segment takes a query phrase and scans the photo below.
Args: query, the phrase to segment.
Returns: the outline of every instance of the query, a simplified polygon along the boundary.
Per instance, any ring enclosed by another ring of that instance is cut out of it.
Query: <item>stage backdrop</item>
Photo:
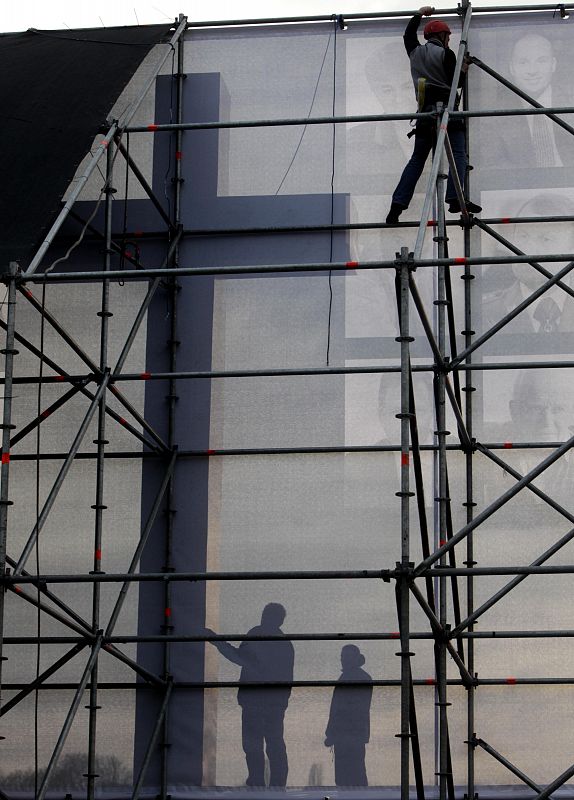
[[[384,788],[395,796],[400,779],[400,666],[397,641],[360,638],[398,630],[394,585],[380,581],[250,580],[174,584],[167,612],[162,587],[148,582],[132,589],[115,633],[198,635],[358,634],[349,641],[315,639],[274,642],[174,643],[167,664],[162,643],[122,644],[122,650],[153,674],[174,676],[165,743],[169,791],[182,798],[232,786],[234,797],[262,791],[261,786],[304,788],[309,796],[324,797],[324,787]],[[383,446],[399,445],[399,376],[395,370],[360,374],[200,379],[177,381],[173,539],[166,553],[166,519],[158,518],[142,560],[141,571],[259,571],[393,568],[400,557],[399,453]],[[185,237],[179,252],[181,266],[270,265],[386,260],[415,242],[416,228],[216,234],[219,230],[381,223],[412,145],[407,121],[186,131],[181,152],[183,228],[204,233]],[[399,367],[400,351],[393,270],[354,270],[183,277],[178,282],[177,369],[181,371],[294,369],[310,367]],[[184,119],[193,123],[416,111],[414,92],[401,36],[407,19],[364,23],[248,27],[189,31],[185,49]],[[565,289],[556,285],[477,350],[472,361],[501,367],[472,373],[473,436],[481,443],[504,445],[505,461],[523,475],[572,433],[572,369],[511,369],[522,362],[569,361],[574,353],[574,305]],[[480,679],[493,679],[477,689],[474,732],[540,784],[549,783],[572,763],[574,702],[566,682],[572,675],[573,646],[570,638],[492,638],[474,643],[474,667]],[[471,196],[487,218],[561,216],[573,213],[574,151],[571,134],[540,116],[473,118],[469,126]],[[545,106],[573,106],[571,78],[572,23],[548,14],[474,15],[469,36],[469,51]],[[529,564],[565,535],[571,528],[572,463],[566,454],[535,483],[568,511],[566,516],[531,494],[520,494],[476,530],[473,555],[479,566]],[[114,792],[126,792],[144,757],[163,694],[108,652],[100,665],[98,754],[114,763]],[[105,571],[125,571],[166,469],[166,459],[123,457],[106,460]],[[40,692],[38,716],[32,695],[5,715],[0,787],[8,792],[34,765],[34,718],[40,718],[40,766],[48,760],[86,658],[80,653],[49,680],[55,688]],[[88,459],[76,462],[41,539],[39,567],[42,572],[89,572],[92,562],[95,467]],[[572,575],[529,577],[482,616],[479,631],[572,630]],[[531,265],[492,264],[472,269],[470,326],[480,336],[508,313],[545,280]],[[412,665],[424,782],[435,785],[437,716],[432,639],[414,640]],[[46,305],[97,361],[99,288],[72,284],[48,288]],[[168,371],[173,306],[161,285],[124,371],[135,373]],[[130,134],[130,147],[167,209],[172,210],[175,140],[171,134]],[[17,555],[35,522],[35,464],[14,460],[8,551]],[[572,253],[574,245],[571,222],[492,225],[525,253]],[[467,695],[453,663],[449,666],[448,719],[454,782],[464,794],[467,777]],[[144,233],[162,229],[161,220],[118,161],[114,226]],[[113,283],[109,364],[114,365],[147,286]],[[167,381],[134,381],[121,387],[162,439],[167,440]],[[65,453],[89,401],[80,394],[42,427],[42,449]],[[509,472],[478,453],[472,458],[476,514],[515,482]],[[174,121],[176,62],[170,58],[138,118],[143,124]],[[521,108],[522,101],[474,65],[466,101],[472,109]],[[465,461],[449,410],[449,478],[453,530],[466,523]],[[514,775],[482,750],[476,751],[475,777],[481,796],[523,786]],[[435,443],[432,370],[420,370],[413,379],[421,444]],[[7,644],[7,699],[36,673],[36,648],[30,644]],[[62,757],[79,761],[53,783],[64,791],[85,768],[88,711],[79,711]],[[425,510],[432,548],[438,546],[436,458],[429,448],[422,456]],[[6,637],[38,634],[34,606],[9,593]],[[464,266],[451,268],[457,350],[464,348]],[[111,453],[148,454],[150,448],[111,421],[106,435]],[[51,332],[44,346],[71,375],[90,370]],[[370,446],[372,451],[209,455],[206,451]],[[435,325],[436,269],[419,269],[414,276],[429,317]],[[411,316],[413,366],[432,365],[431,351],[414,309]],[[473,254],[498,257],[510,253],[498,240],[474,227],[469,235]],[[91,588],[60,586],[57,593],[84,618],[91,617]],[[16,327],[39,346],[39,317],[20,296]],[[136,245],[143,265],[157,266],[166,255],[163,241],[141,238]],[[475,579],[474,607],[478,607],[511,579],[501,576]],[[21,427],[34,417],[38,397],[17,387],[16,422]],[[99,245],[92,243],[69,260],[71,271],[102,262]],[[292,679],[332,685],[258,688],[225,685],[253,680],[289,683]],[[419,219],[429,164],[402,220]],[[160,750],[154,753],[144,786],[151,796],[161,783]],[[41,461],[39,487],[44,498],[60,463]],[[40,668],[47,669],[70,645],[43,644]],[[413,562],[422,560],[420,530],[413,499],[411,541]],[[95,178],[77,208],[86,219],[101,187]],[[37,361],[21,347],[16,374],[38,374]],[[449,254],[464,256],[462,228],[449,226]],[[413,601],[410,628],[429,633],[428,620]],[[104,583],[102,619],[111,611],[119,587]],[[41,635],[70,635],[58,621],[41,618]],[[574,547],[566,543],[549,562],[574,564]],[[66,390],[53,383],[42,390],[46,407]],[[457,48],[462,23],[454,16],[451,47]],[[24,439],[13,453],[34,453],[36,444]],[[430,258],[436,246],[429,229],[423,255]],[[467,614],[465,584],[459,583],[463,619]],[[464,542],[456,551],[458,565],[467,558]],[[334,685],[339,679],[359,682],[352,689]],[[545,264],[552,273],[565,264]]]

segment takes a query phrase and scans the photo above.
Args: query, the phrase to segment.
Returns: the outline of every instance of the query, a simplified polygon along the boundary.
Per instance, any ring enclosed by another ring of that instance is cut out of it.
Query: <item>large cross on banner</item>
[[[332,205],[335,223],[348,222],[348,196],[327,194],[219,196],[218,191],[219,160],[228,158],[218,129],[185,132],[182,150],[182,218],[185,229],[225,229],[329,225]],[[181,266],[243,265],[328,262],[332,251],[332,261],[344,261],[349,257],[346,231],[331,233],[327,231],[280,234],[194,236],[184,239],[180,252]],[[176,547],[172,565],[176,570],[207,570],[208,490],[209,458],[184,459],[179,462],[175,481],[176,505],[175,539],[188,542],[184,552]],[[217,280],[238,280],[238,275],[183,278],[178,303],[178,370],[209,370],[213,368],[214,297]],[[211,780],[205,772],[204,693],[193,689],[178,691],[169,715],[169,744],[170,782],[195,786]],[[179,450],[208,449],[213,382],[208,380],[179,381],[176,426]],[[217,73],[187,75],[184,85],[185,120],[192,122],[207,122],[220,120],[221,80]],[[174,585],[173,620],[178,634],[201,633],[206,607],[206,583]],[[152,372],[168,370],[167,340],[170,326],[165,297],[158,296],[148,315],[147,369]],[[204,681],[204,644],[174,644],[170,669],[177,680]],[[157,197],[164,197],[171,189],[174,140],[171,134],[155,135],[153,185]],[[152,703],[148,692],[138,697],[136,720],[136,771],[143,756],[161,704],[161,695]],[[149,586],[140,595],[139,634],[158,633],[162,586]],[[161,430],[165,430],[167,383],[149,382],[146,394],[146,417]],[[170,123],[171,76],[158,79],[155,122]],[[166,564],[161,529],[142,558],[142,571],[162,569]],[[144,462],[142,503],[144,517],[162,471]],[[138,658],[155,671],[159,668],[163,646],[140,646]],[[326,333],[329,289],[328,273],[314,273],[325,301],[324,329]],[[159,751],[146,778],[151,785],[159,781]],[[333,333],[332,358],[336,359],[342,333]],[[342,426],[344,417],[344,392],[337,392]],[[270,274],[255,276],[272,281],[291,274]],[[261,308],[261,314],[270,314],[270,309]],[[250,281],[254,276],[246,275],[240,279]],[[305,281],[305,274],[293,273]]]

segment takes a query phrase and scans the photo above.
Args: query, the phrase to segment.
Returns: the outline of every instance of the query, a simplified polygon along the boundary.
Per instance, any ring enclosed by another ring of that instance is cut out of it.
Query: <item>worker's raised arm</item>
[[[235,647],[228,642],[223,640],[208,640],[212,645],[216,647],[223,656],[230,661],[242,667],[246,664],[245,652],[245,648],[243,648],[243,653],[241,646]],[[215,632],[208,628],[203,629],[209,635],[216,636]]]
[[[418,40],[417,32],[419,27],[422,16],[431,16],[434,11],[434,7],[429,6],[425,6],[420,8],[418,12],[413,15],[406,28],[403,37],[406,50],[408,55],[421,43]]]

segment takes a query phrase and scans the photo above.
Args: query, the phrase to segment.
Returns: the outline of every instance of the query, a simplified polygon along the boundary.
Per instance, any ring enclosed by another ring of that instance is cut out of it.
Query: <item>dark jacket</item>
[[[327,745],[341,746],[346,744],[367,743],[370,738],[370,710],[372,695],[372,686],[354,687],[344,686],[335,686],[333,692],[328,723],[325,734]],[[371,677],[367,672],[359,667],[355,667],[342,672],[339,681],[370,681]]]
[[[289,682],[293,680],[294,658],[294,648],[289,640],[282,641],[243,641],[239,647],[236,662],[242,665],[240,677],[240,683],[253,682]],[[291,687],[276,687],[260,688],[240,687],[238,691],[238,703],[243,706],[263,701],[267,706],[271,705],[283,708],[287,707],[291,691]],[[255,636],[282,632],[273,630],[265,629],[260,625],[253,628],[248,632],[248,636]]]

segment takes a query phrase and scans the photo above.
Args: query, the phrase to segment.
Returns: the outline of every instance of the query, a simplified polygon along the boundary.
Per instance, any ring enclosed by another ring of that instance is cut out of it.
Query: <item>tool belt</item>
[[[436,105],[441,99],[441,97],[437,97],[436,87],[431,85],[427,90],[427,82],[426,78],[422,77],[417,80],[417,89],[416,93],[417,101],[417,113],[436,111]],[[435,129],[435,123],[431,120],[417,120],[415,125],[407,135],[410,139],[417,131],[427,133],[430,128]],[[464,120],[450,120],[448,124],[449,129],[464,128]],[[442,101],[446,107],[449,98],[442,98]],[[455,109],[458,108],[459,102],[458,95],[455,104]],[[413,121],[411,118],[411,126]]]

